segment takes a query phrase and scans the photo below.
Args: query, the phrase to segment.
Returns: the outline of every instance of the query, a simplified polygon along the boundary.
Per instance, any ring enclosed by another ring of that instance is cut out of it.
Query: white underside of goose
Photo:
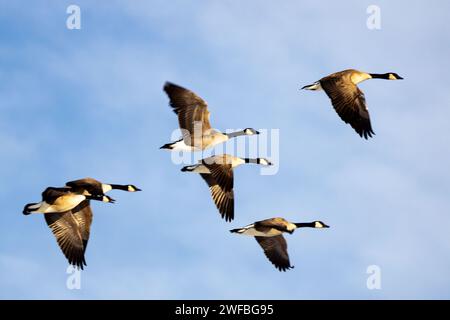
[[[237,233],[249,236],[269,237],[277,236],[282,234],[282,232],[276,229],[271,228],[268,232],[263,232],[259,231],[254,228],[254,224],[247,226],[239,230]]]
[[[202,149],[188,145],[185,144],[184,140],[179,140],[181,141],[178,141],[173,144],[172,143],[172,147],[171,151],[199,151]]]
[[[54,205],[56,204],[51,205],[44,201],[32,206],[30,206],[30,208],[33,212],[40,213],[49,213],[64,212],[68,211],[72,209],[78,205],[87,198],[83,195],[75,195],[73,196],[67,197],[64,199],[64,203],[59,205]]]

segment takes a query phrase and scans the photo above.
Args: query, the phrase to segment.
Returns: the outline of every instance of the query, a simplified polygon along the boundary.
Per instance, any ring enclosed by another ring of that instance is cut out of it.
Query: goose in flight
[[[350,69],[338,72],[327,76],[319,80],[312,84],[303,87],[302,89],[311,90],[319,90],[323,89],[327,95],[331,100],[333,106],[340,118],[346,123],[350,124],[355,131],[362,137],[366,139],[375,134],[372,128],[368,109],[366,103],[364,93],[358,88],[357,84],[363,81],[370,79],[400,80],[404,79],[397,74],[392,72],[383,74],[378,74],[362,72],[354,69]]]
[[[133,192],[141,190],[132,185],[114,185],[104,184],[92,178],[86,178],[79,180],[68,182],[66,187],[59,188],[49,187],[42,194],[42,201],[39,203],[30,203],[25,206],[23,213],[27,215],[33,213],[43,213],[47,224],[53,233],[59,246],[70,264],[81,269],[86,265],[85,257],[85,253],[89,237],[93,214],[90,205],[90,200],[109,202],[114,202],[114,200],[104,194],[112,189],[118,189]]]
[[[194,92],[172,83],[166,82],[163,88],[170,100],[170,105],[178,117],[179,125],[183,136],[180,140],[163,145],[160,149],[165,149],[178,151],[196,151],[203,150],[224,142],[231,138],[244,135],[254,135],[260,133],[254,129],[248,128],[241,131],[229,133],[222,133],[212,128],[209,119],[210,115],[207,104],[201,97],[197,96]]]
[[[230,230],[231,233],[244,234],[242,235],[254,236],[259,245],[260,245],[269,261],[280,271],[287,271],[295,266],[291,266],[287,249],[287,243],[282,234],[286,232],[292,234],[295,229],[308,227],[311,228],[329,228],[329,226],[320,221],[316,221],[305,223],[292,223],[282,218],[277,217],[259,221],[244,227]]]
[[[223,154],[203,159],[196,165],[186,166],[181,169],[181,171],[199,173],[201,177],[205,180],[209,187],[212,198],[222,217],[228,222],[234,220],[234,191],[233,193],[234,180],[233,169],[238,166],[247,163],[251,163],[268,166],[273,164],[270,161],[264,158],[257,158],[255,159],[235,157],[227,154]]]
[[[48,187],[43,191],[42,196],[42,201],[38,203],[30,203],[25,205],[23,212],[24,215],[28,215],[32,213],[60,213],[68,211],[72,209],[78,205],[83,201],[88,200],[94,200],[113,203],[115,200],[106,195],[100,196],[84,195],[72,192],[71,188],[62,188]]]
[[[84,254],[89,236],[89,231],[92,218],[92,213],[89,204],[89,200],[93,200],[107,202],[114,202],[114,200],[108,196],[99,196],[83,195],[75,193],[69,188],[60,188],[48,187],[42,194],[42,201],[38,203],[31,203],[24,206],[23,214],[28,215],[32,213],[43,213],[47,223],[56,238],[58,244],[69,262],[69,263],[82,269],[85,264]]]
[[[89,178],[85,178],[68,182],[67,181],[66,186],[71,188],[72,191],[80,194],[84,194],[96,196],[101,196],[110,191],[115,189],[124,191],[133,192],[137,192],[142,190],[133,185],[106,184],[99,181],[95,179],[87,177]]]

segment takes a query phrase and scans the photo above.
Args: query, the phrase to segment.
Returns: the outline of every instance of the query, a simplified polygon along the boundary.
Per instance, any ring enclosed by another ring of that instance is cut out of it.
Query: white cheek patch
[[[392,80],[396,80],[397,79],[394,75],[390,74],[389,75],[389,79]]]
[[[321,223],[317,222],[315,222],[315,228],[323,228],[323,225]]]

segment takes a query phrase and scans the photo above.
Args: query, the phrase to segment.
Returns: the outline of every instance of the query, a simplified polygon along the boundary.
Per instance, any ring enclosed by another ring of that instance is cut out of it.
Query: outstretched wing
[[[178,115],[179,125],[183,132],[183,138],[186,144],[193,146],[196,145],[195,139],[197,139],[197,144],[201,143],[201,137],[209,132],[211,128],[210,122],[209,120],[210,114],[207,107],[207,103],[193,92],[182,87],[169,82],[165,82],[164,89],[170,100],[170,105],[175,113]]]
[[[366,139],[374,134],[371,124],[370,117],[364,94],[358,87],[346,78],[336,77],[327,77],[319,81],[321,86],[331,100],[333,106],[337,113],[344,122],[350,124],[355,131],[362,137]]]
[[[78,193],[82,193],[86,191],[90,194],[96,196],[103,195],[102,185],[101,182],[95,179],[91,178],[86,178],[81,179],[77,180],[66,182],[66,186],[71,187],[73,191]]]
[[[285,219],[281,218],[272,218],[264,220],[255,222],[255,229],[263,232],[273,228],[274,229],[276,229],[280,231],[287,231],[287,222]]]
[[[42,199],[46,199],[47,203],[53,203],[60,197],[69,193],[71,189],[66,187],[59,188],[55,187],[47,187],[42,193]]]
[[[71,210],[72,214],[78,225],[81,236],[83,243],[83,247],[85,253],[87,246],[90,235],[90,228],[92,223],[93,217],[92,209],[91,209],[89,200],[84,200],[86,201],[81,202],[78,206]]]
[[[200,174],[202,178],[206,181],[210,189],[211,195],[215,204],[222,216],[226,221],[232,221],[234,218],[234,203],[233,180],[233,171],[230,165],[213,164],[209,164],[203,163],[209,170],[211,174]]]
[[[86,263],[84,255],[88,241],[90,232],[90,226],[92,222],[92,212],[88,201],[84,201],[70,211],[62,213],[48,213],[44,215],[46,221],[53,233],[59,246],[70,264],[82,269]]]
[[[289,257],[287,250],[287,245],[286,241],[282,235],[271,237],[262,237],[256,236],[255,239],[263,249],[266,256],[269,260],[275,267],[281,271],[285,271],[294,267],[290,265]]]

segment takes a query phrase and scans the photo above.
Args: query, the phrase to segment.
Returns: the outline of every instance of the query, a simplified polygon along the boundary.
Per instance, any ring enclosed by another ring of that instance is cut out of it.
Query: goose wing
[[[211,129],[210,121],[209,120],[210,114],[207,107],[207,103],[193,92],[182,87],[169,82],[165,82],[164,89],[170,100],[170,105],[175,113],[178,115],[179,125],[183,132],[183,138],[185,143],[192,146],[201,145],[201,138],[208,133]]]
[[[47,187],[42,193],[42,198],[44,201],[45,199],[47,203],[53,203],[60,197],[69,193],[70,193],[70,188],[66,188],[64,187],[60,188],[52,187]]]
[[[84,178],[78,180],[70,181],[66,183],[66,186],[71,187],[73,191],[80,193],[81,193],[85,190],[89,192],[92,195],[103,195],[103,191],[101,186],[101,182],[95,179],[91,178]]]
[[[362,137],[366,139],[375,134],[372,128],[368,108],[367,108],[364,94],[354,83],[350,81],[350,78],[339,75],[335,76],[329,76],[322,79],[320,81],[321,86],[331,100],[333,106],[340,118],[346,123],[350,124],[355,131]]]
[[[79,227],[79,229],[83,243],[83,248],[85,253],[90,235],[90,228],[92,223],[93,217],[92,209],[91,209],[89,200],[84,200],[86,201],[81,202],[78,206],[71,210],[72,211],[72,215],[76,221]]]
[[[258,231],[264,232],[269,230],[273,228],[274,229],[276,229],[280,231],[287,231],[286,227],[286,222],[284,219],[280,218],[272,218],[270,219],[263,220],[261,221],[255,222],[255,229]]]
[[[72,210],[62,213],[48,213],[44,215],[46,221],[53,233],[59,246],[70,264],[82,269],[86,263],[84,255],[89,237],[90,226],[92,221],[92,213],[88,201],[84,201]]]
[[[223,164],[208,164],[204,162],[203,164],[210,170],[210,174],[200,174],[203,179],[205,180],[209,187],[213,200],[221,215],[226,221],[232,221],[234,218],[234,211],[233,172],[231,164],[221,165]]]
[[[287,243],[285,239],[282,235],[271,237],[262,237],[256,236],[255,239],[263,249],[265,254],[268,259],[277,269],[281,271],[285,271],[294,267],[290,265],[289,257],[287,250]]]

